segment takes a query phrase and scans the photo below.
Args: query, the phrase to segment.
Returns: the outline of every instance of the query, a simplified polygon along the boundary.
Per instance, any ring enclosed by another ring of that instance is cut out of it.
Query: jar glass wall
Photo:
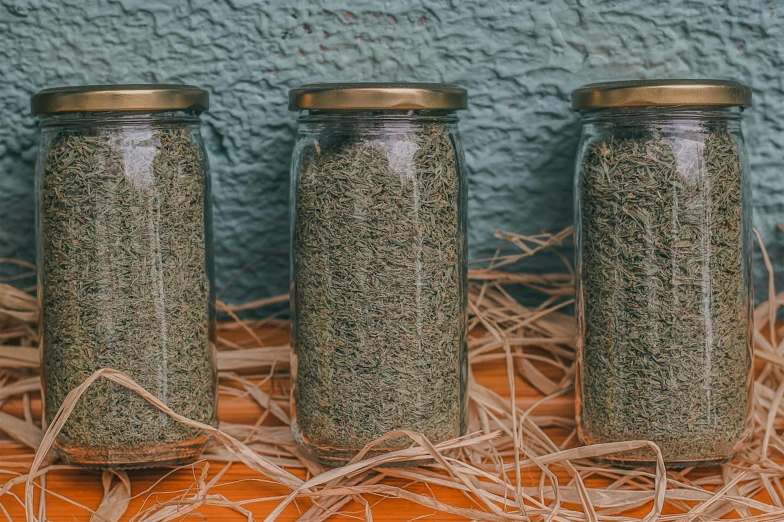
[[[101,367],[121,370],[179,414],[209,424],[216,424],[217,384],[212,249],[211,197],[207,157],[199,130],[198,110],[174,110],[161,112],[130,111],[72,111],[41,115],[42,142],[37,167],[37,203],[39,296],[43,317],[42,368],[45,418],[50,422],[68,393]],[[102,467],[138,467],[185,463],[198,457],[209,439],[202,431],[178,423],[129,390],[101,378],[86,391],[66,423],[54,446],[68,464]]]
[[[436,444],[462,435],[465,428],[467,369],[466,332],[466,191],[462,152],[454,110],[302,110],[292,166],[292,253],[293,373],[292,422],[296,439],[327,464],[347,461],[368,444],[392,430],[419,431]],[[398,435],[381,442],[373,450],[386,451],[407,447],[411,440]]]
[[[583,133],[577,163],[575,194],[576,211],[578,352],[577,393],[578,433],[586,444],[648,439],[658,444],[667,463],[679,467],[730,460],[749,433],[752,362],[752,286],[750,193],[748,169],[738,106],[647,106],[600,108],[583,111]],[[647,449],[614,455],[612,459],[629,464],[655,460],[655,454]]]

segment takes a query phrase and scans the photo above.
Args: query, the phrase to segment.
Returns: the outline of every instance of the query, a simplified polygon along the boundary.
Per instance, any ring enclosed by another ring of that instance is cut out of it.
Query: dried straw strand
[[[710,476],[696,475],[690,470],[667,472],[657,448],[645,440],[583,447],[576,441],[573,413],[560,413],[551,406],[570,396],[574,372],[574,320],[562,310],[572,302],[572,271],[547,275],[509,272],[531,256],[562,244],[571,234],[570,229],[557,234],[528,236],[506,232],[495,233],[507,246],[470,270],[471,329],[468,436],[434,446],[418,433],[394,432],[384,437],[409,437],[410,448],[367,458],[363,453],[344,467],[327,470],[312,460],[295,444],[288,427],[288,399],[269,386],[271,371],[284,384],[288,365],[288,346],[265,346],[257,338],[248,343],[222,343],[218,361],[223,393],[229,397],[250,397],[263,412],[255,424],[222,423],[218,429],[182,418],[119,371],[102,369],[71,393],[52,424],[44,431],[36,418],[0,413],[3,432],[37,452],[0,458],[0,494],[24,505],[29,522],[44,520],[45,500],[34,506],[32,492],[35,484],[46,494],[65,496],[49,490],[42,479],[69,467],[54,464],[48,451],[77,397],[96,379],[109,379],[138,393],[142,398],[179,421],[211,431],[216,439],[208,448],[201,462],[176,469],[192,470],[193,486],[157,499],[162,482],[131,497],[131,484],[125,474],[109,472],[103,474],[104,500],[93,508],[70,501],[97,521],[116,521],[127,514],[127,506],[135,498],[146,498],[144,506],[130,518],[135,522],[179,520],[206,506],[224,507],[252,520],[251,506],[274,503],[265,520],[274,521],[291,503],[305,499],[313,504],[301,512],[300,521],[320,522],[352,505],[360,507],[360,516],[370,521],[374,510],[366,495],[403,499],[452,517],[491,521],[630,522],[629,510],[651,506],[644,520],[670,522],[713,520],[732,513],[754,522],[784,520],[784,440],[781,435],[784,424],[784,335],[777,329],[776,316],[784,302],[784,293],[775,294],[770,271],[770,298],[754,311],[757,377],[754,386],[754,436],[739,456]],[[34,297],[0,284],[0,404],[39,393],[37,373],[37,309]],[[209,463],[245,463],[258,474],[258,481],[287,485],[290,494],[231,501],[214,489],[232,485],[224,479],[228,465],[207,482]],[[660,457],[656,469],[622,470],[594,461],[595,457],[648,446]],[[476,381],[475,373],[489,364],[506,369],[506,389],[514,393],[520,377],[542,394],[536,397],[503,396]],[[388,484],[388,477],[452,490],[472,500],[471,508]],[[513,285],[542,292],[541,305],[531,308],[516,301],[508,289]],[[255,328],[259,323],[237,321],[237,325],[223,325],[224,330]],[[542,478],[537,486],[522,478],[537,470]],[[310,476],[303,481],[286,470],[308,469]],[[385,465],[403,461],[420,462],[418,466],[398,468]],[[0,434],[0,449],[20,446]],[[272,414],[281,426],[261,426],[261,421]],[[18,498],[11,489],[25,483],[25,498]],[[259,300],[260,305],[282,303],[281,297]],[[234,314],[250,306],[225,306]],[[662,515],[665,504],[678,512]],[[571,479],[558,482],[564,470]],[[763,250],[763,258],[770,267],[768,252]],[[0,504],[7,519],[11,514]]]

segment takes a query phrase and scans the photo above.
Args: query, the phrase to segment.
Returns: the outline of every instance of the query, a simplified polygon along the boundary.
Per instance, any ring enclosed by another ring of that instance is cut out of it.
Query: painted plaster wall
[[[288,165],[295,124],[285,104],[287,90],[305,82],[375,80],[447,81],[461,84],[470,90],[470,109],[463,114],[462,127],[469,170],[471,255],[484,255],[497,246],[491,235],[497,226],[524,233],[559,229],[571,223],[572,170],[581,124],[568,107],[569,91],[586,82],[617,79],[672,77],[724,77],[751,83],[756,106],[747,113],[745,124],[755,187],[755,220],[784,278],[784,233],[775,228],[784,218],[784,8],[783,0],[672,1],[514,0],[266,1],[0,0],[0,255],[34,259],[33,175],[38,129],[28,110],[28,96],[41,88],[69,84],[140,82],[178,82],[200,84],[212,93],[212,110],[204,116],[204,129],[213,168],[218,288],[225,287],[233,274],[250,264],[231,284],[222,298],[235,302],[284,292],[287,285]]]

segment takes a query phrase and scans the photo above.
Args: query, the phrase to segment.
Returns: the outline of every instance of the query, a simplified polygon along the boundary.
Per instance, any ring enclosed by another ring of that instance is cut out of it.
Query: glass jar
[[[45,421],[51,421],[68,393],[101,368],[121,370],[177,413],[204,423],[216,425],[217,379],[215,356],[215,302],[213,286],[211,197],[207,157],[199,130],[199,114],[208,108],[208,92],[194,87],[174,85],[129,85],[47,89],[31,97],[32,112],[40,117],[42,136],[36,176],[38,294],[42,313],[42,370]],[[183,464],[198,458],[209,439],[203,431],[178,423],[128,389],[101,378],[85,391],[54,444],[65,463],[80,466],[126,468]]]
[[[443,84],[323,84],[305,86],[290,93],[290,109],[301,111],[292,163],[292,376],[292,425],[296,439],[324,464],[336,464],[348,460],[369,443],[396,429],[421,432],[435,444],[462,435],[465,430],[467,369],[466,187],[456,111],[466,107],[466,90]],[[404,448],[411,444],[410,438],[399,436],[382,441],[370,454]]]
[[[639,440],[657,443],[666,463],[676,468],[729,461],[750,433],[752,374],[752,278],[749,174],[741,126],[741,110],[751,104],[750,88],[731,81],[664,81],[618,82],[588,85],[573,92],[572,107],[582,113],[583,131],[577,162],[575,195],[578,325],[576,407],[579,435],[586,444]],[[645,448],[608,457],[629,465],[656,460],[654,452]]]

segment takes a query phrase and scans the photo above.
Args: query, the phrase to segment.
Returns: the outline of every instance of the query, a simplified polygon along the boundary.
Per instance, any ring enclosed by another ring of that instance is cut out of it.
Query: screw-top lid
[[[304,85],[297,89],[291,90],[289,94],[289,110],[458,110],[467,108],[467,91],[463,88],[452,84],[434,83],[324,83]]]
[[[718,80],[674,79],[676,80],[652,80],[620,81],[589,84],[572,91],[572,110],[587,110],[626,107],[665,106],[734,106],[747,107],[751,106],[751,88],[736,81]]]
[[[141,112],[150,112],[180,110],[207,111],[209,107],[209,95],[206,90],[190,85],[164,84],[133,84],[129,85],[103,85],[60,87],[42,90],[31,97],[31,110],[34,115],[76,112],[130,111]]]

